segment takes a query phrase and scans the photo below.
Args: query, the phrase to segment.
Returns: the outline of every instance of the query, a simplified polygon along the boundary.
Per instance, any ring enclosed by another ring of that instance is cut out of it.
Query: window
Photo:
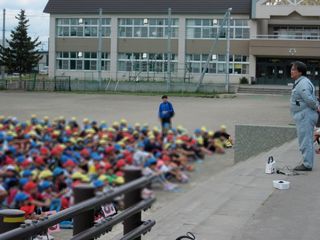
[[[57,36],[60,37],[98,37],[98,33],[99,19],[97,18],[58,18],[56,21],[56,28]],[[111,19],[109,18],[102,18],[101,24],[102,37],[110,37],[111,33]]]
[[[223,21],[223,19],[187,19],[186,24],[187,39],[212,39],[217,37],[217,33],[219,33],[219,38],[226,38],[226,21]],[[237,19],[230,21],[230,39],[249,39],[249,33],[250,29],[248,25],[248,19]]]
[[[128,71],[143,72],[147,72],[162,73],[167,71],[167,54],[163,53],[119,53],[118,56],[118,71]],[[171,71],[173,72],[177,72],[177,67],[178,63],[176,54],[171,54]]]
[[[168,20],[163,18],[133,18],[131,19],[127,18],[123,18],[118,21],[119,24],[118,29],[118,36],[121,38],[168,38]],[[179,25],[178,19],[171,19],[171,38],[178,38],[178,23]]]
[[[319,26],[274,26],[273,29],[273,35],[275,38],[286,39],[319,39],[320,34],[320,30]]]
[[[188,66],[188,70],[194,73],[199,73],[203,71],[206,67],[206,62],[208,58],[209,54],[186,54],[186,66]],[[234,74],[248,74],[249,64],[247,61],[248,57],[241,55],[229,55],[229,73]],[[226,64],[226,55],[218,54],[213,54],[209,62],[208,66],[206,70],[207,73],[218,74],[225,74]]]
[[[56,57],[57,55],[57,68],[59,69],[74,70],[89,70],[94,71],[98,70],[98,60],[97,56],[98,56],[97,52],[57,52]],[[109,53],[105,52],[101,53],[101,70],[110,70],[110,62]]]

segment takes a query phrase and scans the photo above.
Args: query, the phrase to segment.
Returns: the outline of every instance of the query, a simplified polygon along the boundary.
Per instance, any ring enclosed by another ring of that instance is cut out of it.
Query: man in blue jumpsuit
[[[315,148],[314,150],[313,140],[314,128],[317,122],[319,109],[319,104],[317,99],[315,95],[315,87],[311,82],[306,76],[306,65],[301,62],[297,61],[292,63],[291,72],[291,77],[294,81],[290,102],[290,108],[292,116],[296,124],[298,138],[299,144],[299,148],[302,154],[303,158],[303,163],[300,165],[294,168],[294,170],[299,171],[311,171],[313,167]]]
[[[174,110],[172,104],[168,101],[168,97],[165,95],[161,97],[163,102],[162,102],[159,107],[158,115],[161,122],[162,127],[162,131],[165,132],[166,129],[170,129],[171,127],[171,119],[174,115]]]

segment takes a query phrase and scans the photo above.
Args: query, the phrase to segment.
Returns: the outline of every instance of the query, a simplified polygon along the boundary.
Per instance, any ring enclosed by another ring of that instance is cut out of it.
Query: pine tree
[[[20,13],[15,17],[18,21],[18,25],[15,29],[10,32],[11,40],[6,40],[9,47],[5,48],[3,46],[1,47],[0,56],[1,61],[6,67],[9,73],[18,72],[20,75],[24,73],[30,73],[32,70],[38,63],[41,58],[38,50],[35,49],[42,43],[38,40],[38,36],[35,40],[31,40],[31,37],[28,36],[28,23],[29,21],[26,17],[24,10],[20,10]]]

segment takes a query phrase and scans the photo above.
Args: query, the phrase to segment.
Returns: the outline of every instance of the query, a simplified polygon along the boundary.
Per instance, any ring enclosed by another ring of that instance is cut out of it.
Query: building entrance
[[[286,85],[293,82],[290,76],[291,63],[297,60],[301,61],[307,64],[307,77],[317,86],[319,85],[320,77],[320,59],[295,59],[273,58],[257,58],[256,65],[256,84],[277,85]]]

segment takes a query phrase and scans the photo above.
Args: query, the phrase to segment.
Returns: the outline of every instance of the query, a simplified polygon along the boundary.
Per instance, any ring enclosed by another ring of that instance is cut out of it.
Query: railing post
[[[67,90],[71,91],[71,78],[70,75],[68,81],[69,85],[69,89]]]
[[[24,224],[25,217],[24,219],[25,212],[20,210],[12,209],[7,209],[3,210],[0,210],[0,234],[14,229],[19,227],[23,222]]]
[[[94,226],[94,209],[92,209],[88,211],[74,217],[73,220],[73,235],[75,235],[81,232]],[[81,184],[73,188],[75,203],[76,204],[91,198],[95,196],[94,187],[88,184]]]
[[[138,213],[128,218],[123,222],[124,230],[124,235],[128,233],[134,229],[140,226],[142,222],[141,219],[141,212]],[[137,189],[137,190],[126,193],[125,196],[124,200],[125,208],[128,208],[133,205],[141,201],[141,189]],[[124,171],[125,182],[127,183],[131,181],[135,180],[141,177],[142,173],[141,168],[139,168],[131,166],[127,166]],[[139,237],[134,240],[139,240],[142,238],[140,237]]]

